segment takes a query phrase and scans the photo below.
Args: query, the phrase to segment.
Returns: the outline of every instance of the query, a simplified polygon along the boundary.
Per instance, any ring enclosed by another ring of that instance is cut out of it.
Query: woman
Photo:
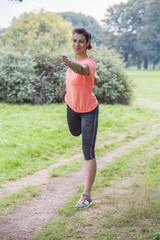
[[[62,61],[65,66],[69,67],[66,74],[66,91],[65,100],[67,104],[67,119],[70,132],[74,136],[79,136],[82,132],[82,142],[83,152],[85,160],[85,187],[80,199],[75,207],[78,208],[89,207],[93,202],[91,196],[91,190],[96,174],[97,164],[96,166],[95,149],[95,145],[98,123],[98,102],[93,92],[93,85],[98,83],[99,79],[98,75],[96,73],[96,65],[93,58],[87,55],[87,48],[88,50],[92,49],[91,42],[91,33],[84,28],[76,28],[73,30],[72,41],[72,46],[74,53],[74,59],[70,60],[67,56],[61,55]]]

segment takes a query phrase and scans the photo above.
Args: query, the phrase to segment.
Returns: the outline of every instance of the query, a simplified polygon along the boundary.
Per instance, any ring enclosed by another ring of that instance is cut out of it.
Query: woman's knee
[[[81,133],[72,133],[72,135],[76,137],[80,136]]]
[[[77,137],[81,135],[81,131],[78,131],[74,129],[75,130],[70,129],[70,133],[74,136]]]

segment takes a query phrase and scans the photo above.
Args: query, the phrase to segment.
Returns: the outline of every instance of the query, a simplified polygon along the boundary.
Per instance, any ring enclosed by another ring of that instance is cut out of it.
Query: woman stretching
[[[74,136],[79,136],[82,132],[82,144],[83,152],[85,160],[85,184],[84,191],[75,207],[80,208],[89,207],[93,202],[91,196],[91,189],[96,175],[96,171],[97,167],[95,155],[95,144],[97,132],[98,124],[98,113],[99,111],[98,102],[93,92],[93,85],[99,83],[99,78],[96,72],[96,65],[93,58],[87,55],[87,48],[88,50],[92,49],[91,42],[91,33],[84,28],[76,28],[73,30],[72,41],[72,45],[74,53],[74,59],[70,60],[67,56],[61,55],[62,61],[65,66],[69,67],[66,73],[66,91],[65,100],[67,104],[67,119],[70,132]]]

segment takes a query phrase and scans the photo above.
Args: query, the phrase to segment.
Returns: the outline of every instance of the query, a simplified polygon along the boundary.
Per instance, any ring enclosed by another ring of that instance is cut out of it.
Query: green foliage
[[[0,38],[1,40],[1,35],[7,30],[5,28],[1,28],[0,26]]]
[[[110,46],[116,48],[116,50],[121,51],[123,55],[126,62],[130,61],[136,63],[139,69],[141,67],[141,63],[144,62],[144,68],[147,69],[150,61],[153,65],[153,68],[160,60],[160,46],[159,42],[160,34],[159,36],[160,12],[160,4],[159,0],[150,0],[152,1],[144,0],[129,0],[125,3],[120,3],[108,8],[105,15],[105,19],[103,21],[106,34],[106,38],[105,42],[107,46]]]
[[[138,49],[142,54],[144,56],[148,59],[152,59],[154,66],[160,61],[160,34],[159,30],[160,20],[160,2],[157,0],[150,0],[146,8],[146,14],[144,19],[143,20],[143,27],[139,29],[138,34],[138,40],[137,38],[138,44]]]
[[[59,15],[55,13],[50,12],[46,12],[42,10],[38,13],[32,13],[34,12],[26,13],[26,12],[21,15],[19,19],[14,20],[11,26],[7,28],[4,34],[2,34],[2,40],[3,44],[9,44],[14,46],[15,47],[20,48],[28,46],[32,46],[36,41],[41,42],[42,47],[43,46],[50,47],[50,48],[55,50],[59,48],[60,46],[67,47],[70,45],[71,33],[72,28],[71,23],[63,21],[62,17]]]
[[[21,15],[19,19],[14,19],[12,25],[6,29],[5,33],[1,35],[0,62],[0,100],[5,102],[16,103],[21,103],[26,102],[42,104],[43,103],[58,102],[62,101],[65,93],[64,67],[60,59],[58,49],[64,47],[67,49],[70,45],[71,33],[72,28],[71,23],[65,22],[60,15],[54,13],[41,11],[38,13],[25,13]]]
[[[60,102],[63,100],[65,92],[65,68],[62,63],[59,54],[50,53],[49,49],[45,48],[38,51],[28,50],[23,53],[16,51],[11,47],[0,48],[0,101],[12,103],[33,103],[38,104],[56,102]]]
[[[65,90],[65,71],[66,69],[62,63],[59,52],[55,53],[49,51],[51,50],[44,48],[40,50],[42,51],[35,51],[31,53],[33,58],[36,63],[34,67],[38,79],[35,98],[34,103],[40,104],[45,103],[58,102],[62,102],[64,98]]]
[[[65,93],[65,76],[66,68],[62,63],[59,51],[54,52],[49,50],[51,48],[42,47],[40,42],[40,47],[38,44],[31,47],[24,51],[18,51],[11,47],[7,46],[0,48],[0,97],[0,101],[12,103],[31,103],[38,104],[58,102],[63,101]],[[93,53],[97,66],[97,71],[101,80],[99,84],[94,88],[98,101],[112,104],[116,103],[129,104],[132,97],[131,85],[124,71],[124,66],[121,60],[115,52],[111,51],[104,47],[98,47]],[[72,57],[72,52],[69,50],[62,50],[67,56]]]
[[[36,83],[38,80],[34,68],[35,64],[36,64],[31,56],[26,52],[23,54],[14,50],[13,48],[1,47],[0,50],[0,100],[3,101],[13,103],[34,102],[34,96],[36,92]]]
[[[119,55],[117,55],[114,50],[109,50],[104,46],[99,47],[94,53],[94,58],[96,62],[97,70],[98,75],[100,76],[100,82],[94,88],[94,90],[95,94],[100,102],[105,103],[113,104],[115,103],[128,104],[131,102],[133,95],[132,91],[133,87],[133,86],[127,75],[124,70],[124,65],[121,60]]]

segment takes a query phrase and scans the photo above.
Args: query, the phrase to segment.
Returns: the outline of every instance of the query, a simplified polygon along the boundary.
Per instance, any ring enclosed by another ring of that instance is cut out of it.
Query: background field
[[[158,70],[128,70],[128,74],[131,76],[134,81],[135,85],[135,94],[136,98],[134,104],[136,104],[136,105],[153,109],[160,109],[160,96],[159,92],[160,82],[160,71]]]

